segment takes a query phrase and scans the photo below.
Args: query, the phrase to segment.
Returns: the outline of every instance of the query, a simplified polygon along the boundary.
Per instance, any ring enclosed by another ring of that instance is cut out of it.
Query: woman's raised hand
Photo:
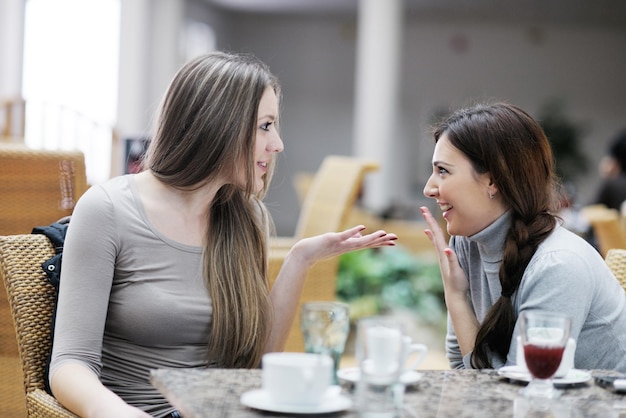
[[[456,255],[449,246],[439,224],[426,206],[420,208],[422,214],[430,229],[423,230],[433,244],[437,253],[446,297],[451,296],[451,293],[460,294],[464,299],[470,286],[467,277],[459,265]]]
[[[462,355],[465,355],[473,350],[479,326],[478,322],[468,298],[469,281],[467,276],[460,266],[456,255],[448,245],[442,230],[428,208],[420,207],[422,214],[430,228],[424,231],[433,244],[438,256],[444,289],[446,305],[452,322]]]

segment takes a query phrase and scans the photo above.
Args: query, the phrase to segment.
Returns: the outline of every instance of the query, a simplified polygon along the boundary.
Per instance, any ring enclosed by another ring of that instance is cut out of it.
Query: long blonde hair
[[[258,106],[266,88],[271,87],[280,99],[280,85],[264,63],[249,55],[216,52],[198,57],[182,67],[175,76],[164,97],[157,123],[156,133],[149,146],[144,163],[161,181],[174,187],[192,190],[213,179],[222,178],[236,179],[242,177],[241,169],[247,180],[245,188],[231,184],[224,185],[218,192],[209,210],[204,253],[204,271],[213,311],[207,361],[210,366],[250,368],[258,366],[271,329],[272,315],[267,276],[267,235],[272,225],[267,211],[261,201],[269,186],[275,164],[270,162],[261,192],[254,192],[254,151]]]

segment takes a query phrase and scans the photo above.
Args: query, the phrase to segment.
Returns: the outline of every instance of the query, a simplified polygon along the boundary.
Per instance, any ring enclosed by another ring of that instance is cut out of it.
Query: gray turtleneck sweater
[[[624,291],[598,252],[583,239],[561,226],[557,226],[550,236],[539,246],[526,269],[518,290],[511,296],[516,315],[523,311],[538,310],[558,311],[569,314],[573,319],[571,335],[577,342],[574,365],[578,369],[614,369],[626,373],[626,299]],[[460,265],[468,277],[470,285],[468,297],[479,322],[483,321],[489,309],[501,295],[501,287],[498,274],[502,258],[504,240],[510,225],[510,215],[506,213],[484,230],[470,237],[452,236],[450,246],[457,254]],[[463,359],[452,325],[449,319],[446,343],[447,355],[452,368],[470,368],[470,352]],[[491,362],[494,368],[515,363],[516,347],[516,337],[519,333],[517,323],[506,360],[493,355]]]

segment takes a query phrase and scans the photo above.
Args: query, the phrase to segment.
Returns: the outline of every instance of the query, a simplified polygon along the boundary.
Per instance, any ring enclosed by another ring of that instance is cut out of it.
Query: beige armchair
[[[583,208],[581,212],[583,217],[588,221],[592,228],[599,247],[600,252],[604,258],[610,249],[617,248],[626,249],[626,229],[621,219],[620,212],[614,209],[610,209],[603,205],[591,205]]]
[[[293,237],[276,237],[270,242],[269,279],[272,286],[289,249],[299,239],[325,233],[343,230],[360,191],[366,174],[378,169],[378,165],[375,161],[353,157],[339,156],[327,156],[312,179],[304,200]],[[336,300],[336,281],[339,263],[338,256],[318,263],[311,268],[308,274],[299,307],[284,351],[304,351],[304,344],[299,323],[300,307],[307,301]]]

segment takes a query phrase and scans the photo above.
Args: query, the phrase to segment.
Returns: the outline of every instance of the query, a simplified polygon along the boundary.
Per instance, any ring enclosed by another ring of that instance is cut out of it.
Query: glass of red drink
[[[559,394],[554,390],[552,379],[560,364],[571,331],[571,318],[566,315],[554,312],[538,311],[526,311],[521,313],[519,320],[520,332],[526,365],[532,377],[531,383],[521,391],[523,395],[530,397],[552,398]]]

